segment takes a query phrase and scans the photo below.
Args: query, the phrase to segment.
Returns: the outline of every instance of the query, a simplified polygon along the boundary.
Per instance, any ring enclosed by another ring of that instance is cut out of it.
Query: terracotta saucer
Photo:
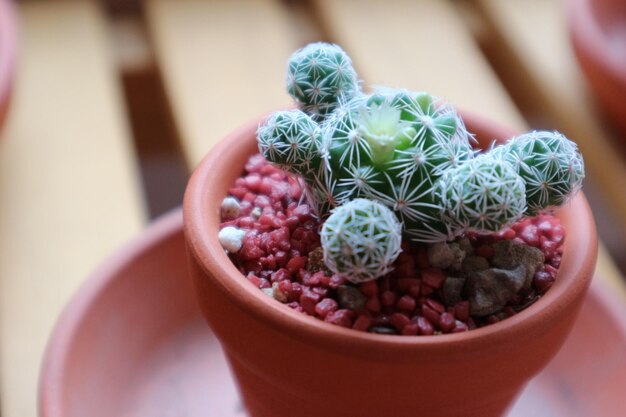
[[[626,3],[622,0],[568,0],[566,4],[569,30],[576,55],[593,91],[605,110],[622,132],[626,136]]]
[[[181,212],[177,210],[158,221],[137,239],[116,253],[87,281],[65,310],[50,340],[41,375],[39,403],[41,417],[180,416],[246,417],[218,342],[205,324],[196,305],[191,281],[188,277]],[[511,411],[510,416],[609,416],[626,415],[623,394],[626,383],[626,306],[618,303],[596,283],[592,287],[572,334],[554,361],[528,386]]]

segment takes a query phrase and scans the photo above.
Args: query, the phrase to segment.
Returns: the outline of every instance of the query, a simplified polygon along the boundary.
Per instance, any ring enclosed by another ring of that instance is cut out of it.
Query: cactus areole
[[[288,65],[287,90],[300,109],[275,112],[258,129],[259,150],[270,163],[298,177],[303,183],[308,201],[324,224],[322,244],[327,267],[355,282],[375,279],[388,272],[399,251],[399,243],[402,238],[416,242],[431,243],[450,241],[469,232],[483,234],[496,232],[526,216],[544,212],[564,204],[581,188],[584,172],[583,160],[575,144],[557,132],[532,132],[511,139],[503,145],[479,154],[472,147],[473,139],[457,112],[446,102],[427,93],[385,88],[369,93],[362,92],[350,59],[338,45],[315,43],[293,53]],[[372,210],[376,211],[377,225],[365,226],[373,217]]]

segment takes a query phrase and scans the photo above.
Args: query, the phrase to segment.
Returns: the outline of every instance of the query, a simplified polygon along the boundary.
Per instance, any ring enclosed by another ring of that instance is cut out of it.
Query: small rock
[[[278,301],[284,303],[288,302],[288,294],[287,294],[281,290],[280,290],[278,282],[274,282],[271,287],[272,293],[272,297]]]
[[[468,274],[472,274],[472,273],[488,269],[490,266],[488,261],[485,257],[477,256],[472,255],[465,258],[463,262],[461,267],[461,271]]]
[[[368,329],[368,332],[372,333],[383,334],[387,334],[394,335],[399,333],[394,329],[395,328],[385,326],[373,326]]]
[[[332,275],[332,273],[327,267],[324,261],[323,256],[323,247],[318,247],[313,250],[309,252],[306,267],[307,271],[314,273],[321,271],[328,275]]]
[[[439,243],[430,244],[427,251],[429,263],[436,268],[444,269],[455,266],[455,263],[460,269],[461,262],[465,256],[465,252],[461,250],[459,244],[453,243],[437,242]]]
[[[361,293],[358,289],[352,286],[348,285],[340,285],[337,289],[337,300],[339,304],[342,309],[347,309],[357,311],[363,310],[368,299],[365,295]]]
[[[442,293],[446,306],[454,306],[457,302],[462,301],[462,291],[466,280],[465,278],[453,277],[450,276],[445,278],[447,279],[443,282]]]
[[[526,269],[522,264],[515,269],[511,270],[492,268],[475,273],[467,279],[466,290],[470,304],[470,314],[477,316],[487,316],[495,313],[499,311],[521,290],[525,283],[526,277]]]
[[[243,239],[245,235],[245,231],[232,226],[228,226],[220,230],[218,237],[220,243],[225,250],[231,253],[235,253],[239,251],[243,244]]]
[[[516,269],[522,264],[525,268],[526,273],[523,288],[525,290],[529,290],[532,284],[532,280],[535,272],[541,268],[545,261],[543,252],[539,249],[526,244],[510,240],[504,240],[493,243],[494,254],[491,261],[493,266],[497,268],[511,270]]]
[[[221,212],[222,218],[227,219],[233,219],[240,215],[241,207],[239,202],[236,198],[232,197],[226,197],[222,202],[221,208]]]
[[[454,260],[452,264],[451,263],[450,268],[456,271],[460,270],[467,253],[462,249],[458,243],[452,243],[449,245],[454,254]]]
[[[262,210],[260,207],[256,207],[251,211],[250,215],[255,219],[258,219],[261,215],[262,214]]]
[[[461,250],[465,252],[467,256],[472,255],[474,251],[474,249],[470,240],[470,239],[466,237],[461,237],[463,238],[459,238],[456,242],[459,246]]]
[[[274,298],[274,292],[273,288],[263,288],[260,290],[268,296]]]

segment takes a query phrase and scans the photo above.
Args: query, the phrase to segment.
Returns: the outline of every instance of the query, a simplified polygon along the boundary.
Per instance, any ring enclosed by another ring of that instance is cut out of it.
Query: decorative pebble
[[[455,256],[450,246],[445,242],[438,242],[432,244],[428,246],[427,253],[429,262],[432,266],[443,269],[447,268],[454,262]]]
[[[466,279],[461,277],[454,277],[450,276],[446,278],[443,284],[442,291],[443,298],[446,305],[450,306],[454,305],[462,300],[462,292]]]
[[[239,202],[236,198],[232,197],[226,197],[222,202],[221,208],[221,212],[222,218],[229,219],[233,219],[240,215],[241,209]]]
[[[254,207],[250,214],[253,219],[258,219],[262,214],[262,209],[259,207]]]
[[[508,270],[493,268],[478,272],[468,277],[466,288],[468,297],[470,304],[470,314],[482,317],[498,312],[520,291],[525,284],[527,271],[525,265],[519,265],[515,270]]]
[[[359,311],[363,310],[368,299],[359,289],[350,285],[340,285],[337,289],[337,300],[341,308],[348,309],[355,311]]]
[[[480,256],[469,256],[464,259],[462,264],[461,271],[466,274],[470,274],[474,272],[481,271],[489,268],[490,265],[488,260]]]
[[[387,326],[373,326],[368,329],[368,332],[372,333],[381,334],[394,335],[398,333],[393,327]]]
[[[218,237],[221,245],[227,252],[234,253],[238,252],[242,248],[243,244],[243,240],[245,235],[245,231],[232,226],[228,226],[220,230]]]

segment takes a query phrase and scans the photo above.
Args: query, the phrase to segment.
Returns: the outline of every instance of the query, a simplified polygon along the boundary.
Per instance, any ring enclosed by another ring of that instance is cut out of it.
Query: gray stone
[[[472,274],[472,273],[488,269],[490,265],[487,259],[480,256],[476,256],[472,255],[465,258],[463,262],[461,267],[461,271],[467,274]]]
[[[363,294],[356,288],[352,286],[348,285],[340,285],[337,289],[337,299],[339,306],[343,309],[349,309],[355,311],[359,311],[364,309],[367,301],[367,297]]]
[[[469,277],[466,284],[466,290],[470,304],[470,314],[478,316],[486,316],[498,312],[522,289],[525,284],[527,272],[525,266],[521,265],[512,270],[508,270],[496,268],[490,268],[486,270],[477,272]]]
[[[460,246],[456,243],[450,243],[440,242],[438,243],[430,244],[427,251],[429,262],[432,266],[443,269],[450,268],[455,269],[459,269],[465,256],[465,252],[461,250]]]
[[[520,242],[509,240],[504,240],[493,243],[494,254],[491,261],[493,266],[501,269],[512,270],[517,268],[522,264],[525,268],[525,280],[522,289],[529,290],[532,284],[532,280],[535,273],[544,263],[545,260],[543,252],[539,249]]]
[[[445,278],[447,279],[443,282],[442,293],[446,306],[454,306],[458,302],[462,300],[462,292],[466,279],[458,277],[449,277],[451,276]]]
[[[323,259],[323,247],[317,247],[308,254],[308,258],[306,266],[307,271],[314,273],[319,271],[323,271],[326,275],[332,275],[332,272],[328,268],[325,263]]]
[[[459,271],[466,256],[466,252],[462,249],[458,243],[451,243],[449,246],[454,254],[454,260],[452,264],[450,265],[450,269],[452,269],[456,271]]]
[[[474,251],[474,249],[469,238],[465,237],[464,237],[457,239],[457,244],[459,245],[460,249],[464,251],[465,252],[467,256],[472,255]]]

